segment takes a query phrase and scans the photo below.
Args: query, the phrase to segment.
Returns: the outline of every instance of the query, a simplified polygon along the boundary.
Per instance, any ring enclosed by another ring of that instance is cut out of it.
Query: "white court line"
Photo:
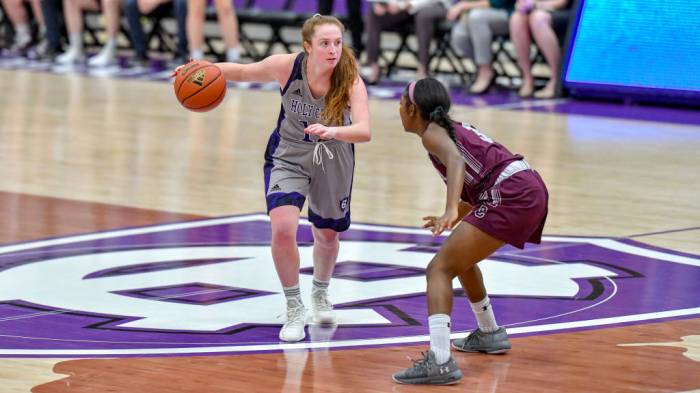
[[[0,355],[67,356],[91,356],[132,355],[163,355],[246,352],[257,351],[269,351],[295,349],[340,348],[429,342],[429,335],[420,335],[377,339],[348,340],[285,344],[272,344],[183,348],[149,348],[127,349],[82,350],[51,350],[29,349],[0,349]],[[700,314],[700,307],[685,309],[587,320],[522,327],[507,329],[510,336],[540,332],[555,331],[642,321],[685,316]],[[467,333],[461,332],[450,335],[452,339],[465,337]]]
[[[20,251],[36,248],[53,246],[95,240],[100,240],[123,236],[129,236],[217,225],[254,221],[269,221],[269,216],[262,214],[254,214],[250,215],[209,219],[186,222],[127,229],[102,232],[43,240],[0,247],[0,255]],[[700,255],[696,258],[678,255],[631,245],[607,238],[572,237],[554,236],[543,236],[544,241],[576,243],[586,243],[609,249],[631,254],[687,265],[700,266]],[[420,228],[409,228],[364,224],[351,224],[350,229],[358,230],[387,232],[405,234],[430,235],[428,230]],[[299,224],[308,226],[312,224],[306,219],[301,219]],[[447,230],[440,237],[446,237],[451,233]]]

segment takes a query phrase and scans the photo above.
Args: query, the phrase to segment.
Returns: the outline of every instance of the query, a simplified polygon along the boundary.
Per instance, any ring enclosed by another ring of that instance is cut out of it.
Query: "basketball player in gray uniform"
[[[350,204],[354,165],[354,143],[369,141],[371,137],[367,93],[364,83],[358,76],[356,61],[351,50],[342,43],[343,26],[335,17],[316,15],[306,20],[302,28],[304,51],[298,54],[273,55],[259,62],[250,64],[217,63],[226,79],[237,81],[277,81],[281,87],[282,103],[276,127],[269,139],[265,157],[264,170],[267,206],[272,228],[272,257],[285,294],[287,305],[287,320],[280,331],[279,338],[283,341],[299,341],[305,338],[306,309],[300,296],[299,281],[300,260],[296,237],[300,212],[307,198],[309,203],[308,218],[313,225],[314,247],[313,252],[314,274],[311,300],[314,322],[332,324],[336,321],[327,293],[329,283],[339,250],[339,233],[350,226]]]

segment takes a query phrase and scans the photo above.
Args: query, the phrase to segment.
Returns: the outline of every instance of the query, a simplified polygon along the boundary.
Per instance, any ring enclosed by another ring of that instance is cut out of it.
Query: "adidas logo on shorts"
[[[272,192],[277,192],[281,191],[281,189],[278,184],[276,184],[272,187],[271,187],[269,191]]]

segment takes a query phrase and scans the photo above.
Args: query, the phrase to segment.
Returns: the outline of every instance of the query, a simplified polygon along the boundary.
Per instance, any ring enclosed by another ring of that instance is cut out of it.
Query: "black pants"
[[[357,57],[359,57],[360,53],[364,50],[364,45],[362,39],[364,26],[362,17],[361,2],[360,0],[346,0],[348,16],[348,27],[351,33],[353,48]],[[318,0],[318,12],[323,15],[333,15],[333,10],[334,0]]]
[[[61,37],[63,29],[63,0],[41,0],[40,3],[46,26],[46,37],[50,50],[56,53],[61,53]]]

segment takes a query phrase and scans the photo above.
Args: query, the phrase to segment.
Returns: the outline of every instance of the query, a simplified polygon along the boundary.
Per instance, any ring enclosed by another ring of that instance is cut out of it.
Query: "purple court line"
[[[696,226],[698,227],[693,227],[680,229],[676,229],[663,231],[654,232],[638,234],[626,236],[624,237],[630,238],[641,237],[655,235],[672,233],[688,231],[696,230],[700,229],[700,226]]]

